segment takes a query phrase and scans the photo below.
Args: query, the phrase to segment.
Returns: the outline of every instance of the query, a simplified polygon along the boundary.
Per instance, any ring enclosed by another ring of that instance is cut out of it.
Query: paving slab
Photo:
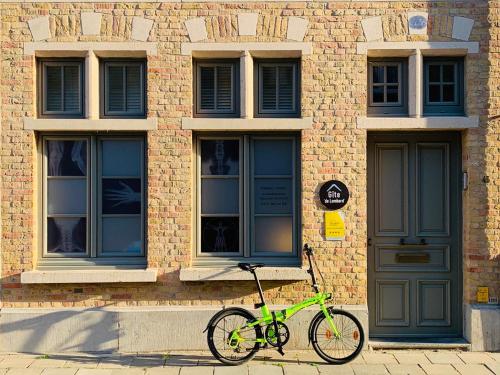
[[[418,364],[387,364],[386,366],[388,370],[391,375],[425,375],[424,371],[420,368]]]
[[[317,367],[309,364],[304,364],[300,365],[296,364],[287,364],[283,366],[284,371],[284,375],[318,375],[319,373]]]
[[[389,374],[385,366],[381,364],[352,364],[351,367],[353,368],[354,372],[355,375],[385,375]]]
[[[476,352],[462,352],[464,353],[459,353],[458,355],[462,360],[464,362],[467,364],[483,364],[491,362],[495,362],[495,360],[490,356],[486,353]]]
[[[112,369],[95,369],[91,368],[93,369],[80,369],[77,373],[77,375],[112,375]]]
[[[458,352],[439,351],[437,352],[426,352],[426,355],[432,364],[460,364],[464,363],[460,358],[458,355]]]
[[[42,375],[75,375],[78,370],[79,369],[73,368],[46,368],[42,373]]]
[[[101,359],[97,367],[98,368],[107,368],[114,369],[112,368],[119,369],[126,368],[130,367],[131,364],[134,359],[134,356],[128,355],[124,356],[115,356]]]
[[[0,375],[5,375],[7,373],[7,369],[0,369]]]
[[[14,368],[16,369],[12,369],[8,370],[6,374],[9,375],[41,375],[43,370],[44,369],[36,368],[31,369],[27,368]]]
[[[200,360],[199,358],[194,358],[187,354],[178,354],[172,355],[168,354],[170,355],[165,355],[165,366],[197,366]],[[221,363],[217,361],[219,364]]]
[[[283,370],[282,366],[275,365],[271,364],[257,364],[259,365],[249,366],[249,375],[283,375]]]
[[[454,364],[453,367],[462,375],[491,375],[491,372],[485,365],[481,364]]]
[[[367,352],[362,354],[363,359],[364,359],[367,364],[389,364],[391,363],[396,364],[398,363],[396,359],[393,354],[389,353],[381,352]]]
[[[30,365],[35,361],[35,357],[33,357],[11,356],[9,356],[9,357],[0,362],[0,368],[26,368]]]
[[[29,367],[32,368],[60,368],[65,367],[66,361],[65,359],[59,358],[40,358],[35,360],[31,363]]]
[[[494,359],[495,361],[500,362],[500,352],[490,352],[488,353],[487,353],[490,357]]]
[[[180,367],[165,367],[161,368],[159,367],[155,367],[157,368],[153,368],[147,369],[145,375],[179,375],[180,371]]]
[[[138,367],[142,368],[147,367],[162,367],[164,364],[166,360],[163,355],[152,355],[150,356],[138,356],[134,358],[133,359],[130,364],[130,367]]]
[[[394,355],[396,359],[399,364],[421,364],[425,363],[429,364],[430,362],[429,360],[424,353],[418,352],[402,352],[398,353],[394,353]]]
[[[500,362],[497,362],[493,363],[488,363],[484,365],[492,372],[496,375],[500,375]]]
[[[421,366],[427,375],[459,375],[459,373],[454,369],[452,365],[448,364],[422,364]]]
[[[214,368],[214,375],[248,375],[249,369],[247,365],[245,364],[246,365],[236,366],[218,366]]]
[[[66,360],[65,367],[72,368],[78,368],[82,369],[84,368],[88,369],[97,368],[101,360],[101,358],[85,356],[81,356],[75,355],[74,356],[70,356],[66,357]]]
[[[189,366],[185,367],[180,368],[180,375],[213,375],[214,373],[214,367],[210,366]]]
[[[349,364],[344,364],[346,365],[318,365],[318,369],[320,374],[323,375],[352,375],[354,374],[354,370],[352,368]]]

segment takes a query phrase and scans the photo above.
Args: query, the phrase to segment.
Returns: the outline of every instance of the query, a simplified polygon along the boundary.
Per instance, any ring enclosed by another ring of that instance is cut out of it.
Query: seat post
[[[256,282],[259,294],[262,304],[266,304],[265,303],[264,297],[260,282],[255,271],[256,270],[251,270],[252,273],[254,277],[255,281]]]

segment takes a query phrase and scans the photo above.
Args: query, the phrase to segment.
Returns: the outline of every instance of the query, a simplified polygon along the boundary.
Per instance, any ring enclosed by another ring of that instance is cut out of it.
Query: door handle
[[[427,244],[427,242],[425,238],[423,238],[419,241],[421,242],[413,243],[406,243],[405,239],[403,238],[401,238],[399,242],[399,245],[402,246],[426,246]]]
[[[367,239],[367,244],[368,246],[372,246],[372,239],[370,238]]]

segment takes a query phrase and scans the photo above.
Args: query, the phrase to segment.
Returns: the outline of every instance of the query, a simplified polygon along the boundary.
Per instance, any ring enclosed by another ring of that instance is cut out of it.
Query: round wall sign
[[[337,210],[343,207],[347,204],[349,197],[349,191],[345,184],[337,180],[330,180],[322,185],[319,192],[320,202],[327,208],[333,210]]]
[[[409,21],[410,28],[417,29],[419,30],[424,28],[427,27],[427,19],[424,17],[420,15],[417,15],[410,18]]]

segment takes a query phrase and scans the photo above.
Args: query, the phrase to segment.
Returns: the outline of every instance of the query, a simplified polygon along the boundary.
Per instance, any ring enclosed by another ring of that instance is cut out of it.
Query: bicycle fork
[[[340,338],[340,334],[330,314],[329,313],[327,308],[325,304],[324,303],[320,303],[320,306],[321,310],[325,316],[326,319],[329,325],[332,330],[333,334],[336,338]]]

